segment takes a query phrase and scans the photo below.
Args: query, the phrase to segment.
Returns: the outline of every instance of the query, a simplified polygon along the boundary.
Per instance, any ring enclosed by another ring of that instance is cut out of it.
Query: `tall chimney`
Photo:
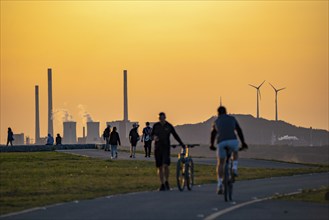
[[[35,143],[38,144],[39,144],[40,140],[40,130],[39,113],[39,87],[37,84],[35,87]]]
[[[85,132],[85,127],[83,125],[83,138],[85,138],[86,137]]]
[[[48,68],[48,134],[51,134],[53,137],[53,126],[52,109],[52,69],[50,68]]]
[[[124,70],[124,121],[127,122],[128,120],[128,94],[127,79],[127,70]]]

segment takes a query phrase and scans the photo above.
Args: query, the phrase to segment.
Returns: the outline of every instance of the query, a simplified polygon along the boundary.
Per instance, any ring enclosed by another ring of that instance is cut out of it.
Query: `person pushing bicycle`
[[[166,115],[162,111],[159,115],[159,122],[155,123],[152,130],[151,136],[155,143],[154,152],[155,160],[157,169],[161,184],[159,190],[160,191],[170,190],[169,181],[169,177],[170,155],[170,148],[171,150],[170,141],[170,135],[171,133],[184,150],[185,146],[184,144],[176,132],[174,128],[170,123],[166,121]]]
[[[237,139],[236,133],[237,133],[242,144],[241,150],[248,149],[248,145],[245,142],[242,130],[239,125],[236,119],[232,116],[227,114],[226,108],[221,105],[218,109],[218,117],[215,121],[211,134],[211,143],[210,150],[216,150],[214,143],[217,136],[217,175],[218,179],[217,194],[223,194],[223,188],[222,179],[224,171],[224,165],[226,154],[225,147],[228,147],[233,153],[233,172],[235,176],[238,176],[238,150],[239,143]]]

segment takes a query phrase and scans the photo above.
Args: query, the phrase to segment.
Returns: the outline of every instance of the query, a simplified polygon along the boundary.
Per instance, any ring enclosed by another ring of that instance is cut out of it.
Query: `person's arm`
[[[213,145],[214,147],[215,140],[217,135],[217,131],[215,126],[213,126],[211,133],[211,143],[210,141],[212,147]]]
[[[120,147],[121,145],[121,143],[120,138],[118,132],[117,134],[117,138],[119,145]]]
[[[171,133],[180,145],[185,149],[185,144],[184,144],[175,130],[173,126],[171,126]]]
[[[245,142],[244,136],[242,130],[237,121],[236,122],[236,130],[242,144],[242,146],[240,150],[244,150],[248,149],[248,146]]]
[[[246,143],[245,142],[242,130],[237,121],[236,122],[236,128],[235,128],[239,137],[239,139],[240,139],[242,143]]]

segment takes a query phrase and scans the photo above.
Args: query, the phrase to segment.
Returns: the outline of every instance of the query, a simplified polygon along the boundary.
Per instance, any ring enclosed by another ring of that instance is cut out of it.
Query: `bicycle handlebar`
[[[196,147],[197,146],[201,146],[198,144],[189,144],[185,145],[185,147],[190,148]],[[174,144],[176,145],[171,145],[171,147],[176,148],[178,146],[182,146],[179,144]]]

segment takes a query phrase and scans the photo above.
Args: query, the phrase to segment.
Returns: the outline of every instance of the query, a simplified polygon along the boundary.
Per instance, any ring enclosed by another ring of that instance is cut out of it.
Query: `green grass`
[[[303,190],[300,194],[285,196],[278,197],[277,199],[283,200],[294,201],[300,201],[318,203],[322,203],[329,204],[329,199],[327,198],[326,200],[326,194],[329,194],[329,187],[322,187],[324,188]]]
[[[155,190],[159,187],[159,180],[156,174],[154,162],[142,161],[101,160],[61,153],[55,152],[37,152],[35,153],[0,153],[0,215],[11,212],[62,202],[86,199],[90,199],[103,196],[119,194],[131,192]],[[299,174],[314,172],[327,172],[329,167],[310,167],[312,168],[290,169],[265,169],[241,168],[239,171],[240,175],[239,180],[262,178]],[[203,165],[195,165],[195,184],[216,183],[215,166]],[[174,175],[175,175],[175,165],[170,166],[171,171],[170,186],[176,186]]]

